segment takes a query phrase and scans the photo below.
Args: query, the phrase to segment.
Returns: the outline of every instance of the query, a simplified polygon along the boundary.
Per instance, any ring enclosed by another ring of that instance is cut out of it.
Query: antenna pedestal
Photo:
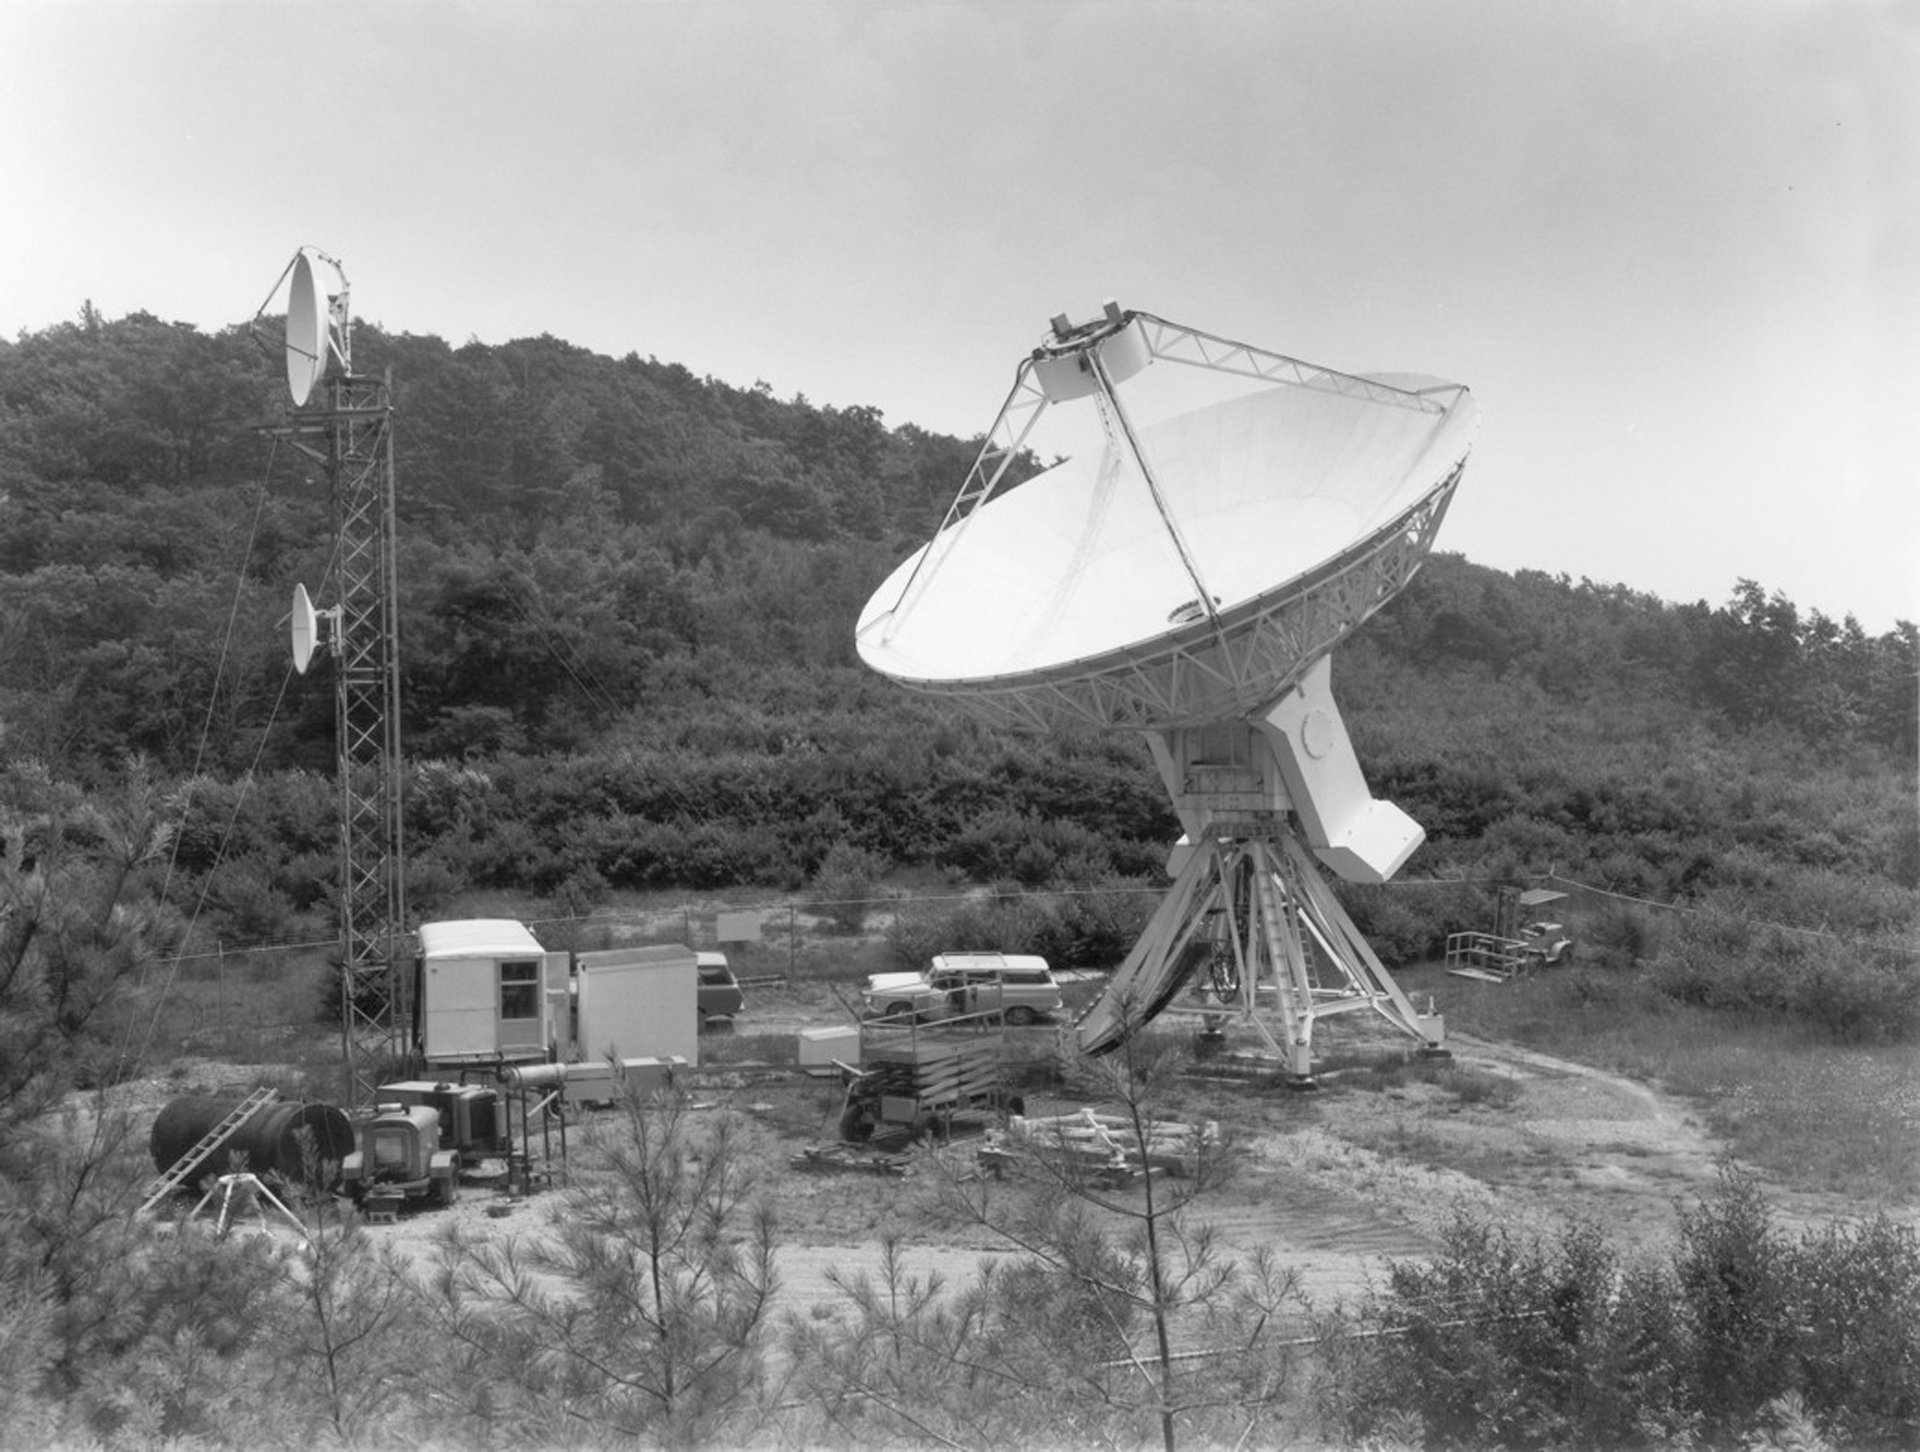
[[[1321,861],[1347,882],[1378,884],[1388,881],[1424,840],[1424,830],[1396,805],[1371,796],[1330,686],[1330,657],[1323,655],[1260,717],[1148,732],[1149,745],[1189,842],[1198,842],[1218,820],[1297,813],[1303,835]],[[1169,863],[1169,871],[1178,874],[1178,860]]]
[[[1432,1052],[1445,1048],[1442,1016],[1419,1013],[1382,965],[1321,875],[1298,837],[1282,822],[1223,824],[1187,850],[1186,860],[1172,887],[1104,994],[1075,1025],[1080,1048],[1089,1053],[1104,1053],[1162,1012],[1196,1017],[1209,1028],[1233,1019],[1253,1029],[1297,1084],[1311,1083],[1314,1028],[1325,1017],[1369,1009]]]
[[[1369,1008],[1430,1051],[1444,1047],[1444,1025],[1439,1016],[1418,1014],[1363,937],[1316,866],[1315,857],[1347,881],[1382,883],[1392,876],[1423,839],[1422,829],[1393,804],[1371,797],[1330,691],[1328,661],[1323,657],[1263,718],[1149,732],[1153,754],[1187,834],[1168,861],[1175,883],[1103,996],[1076,1025],[1082,1050],[1101,1053],[1162,1012],[1197,1015],[1210,1028],[1234,1017],[1255,1030],[1297,1083],[1311,1081],[1313,1027],[1321,1018]]]

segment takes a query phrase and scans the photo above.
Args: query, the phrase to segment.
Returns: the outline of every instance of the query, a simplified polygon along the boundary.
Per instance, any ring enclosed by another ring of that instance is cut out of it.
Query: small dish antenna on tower
[[[271,349],[272,329],[262,322],[282,281],[288,285],[288,296],[282,342],[289,395],[295,407],[305,407],[333,362],[338,361],[344,371],[352,372],[348,281],[338,261],[317,250],[303,247],[295,254],[256,316],[251,331],[262,346]],[[332,268],[336,280],[330,293],[316,270],[316,259]]]
[[[294,405],[303,407],[326,370],[329,352],[327,303],[324,294],[316,285],[311,262],[303,250],[294,258],[287,314],[285,355],[289,390]]]
[[[339,614],[338,607],[325,611],[316,610],[303,584],[296,584],[292,599],[290,630],[292,660],[295,671],[303,675],[307,672],[314,656],[328,641],[322,639],[321,622],[326,622],[326,636],[331,637],[337,630]]]

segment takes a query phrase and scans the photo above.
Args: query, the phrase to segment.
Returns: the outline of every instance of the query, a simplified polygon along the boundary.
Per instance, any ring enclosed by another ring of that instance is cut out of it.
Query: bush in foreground
[[[1458,1219],[1433,1262],[1395,1264],[1386,1285],[1328,1345],[1336,1392],[1325,1402],[1342,1434],[1365,1439],[1416,1423],[1424,1446],[1737,1447],[1772,1437],[1786,1424],[1810,1425],[1839,1446],[1909,1445],[1920,1414],[1920,1237],[1885,1217],[1788,1236],[1775,1225],[1752,1180],[1728,1171],[1717,1194],[1683,1214],[1676,1244],[1666,1263],[1626,1264],[1591,1224],[1572,1223],[1550,1242],[1525,1240],[1483,1220]]]

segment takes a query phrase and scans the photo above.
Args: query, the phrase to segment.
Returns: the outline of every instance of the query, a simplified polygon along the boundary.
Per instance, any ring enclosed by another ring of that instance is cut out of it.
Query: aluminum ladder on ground
[[[259,1109],[279,1098],[278,1091],[272,1088],[262,1088],[254,1091],[218,1123],[157,1179],[150,1193],[134,1213],[139,1214],[149,1211],[193,1176],[205,1161]]]

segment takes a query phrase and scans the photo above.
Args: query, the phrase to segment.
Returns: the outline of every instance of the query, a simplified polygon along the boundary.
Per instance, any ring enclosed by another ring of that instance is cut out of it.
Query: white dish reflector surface
[[[325,373],[328,361],[329,331],[327,298],[317,284],[310,259],[302,252],[296,256],[291,278],[286,329],[286,362],[289,390],[294,406],[305,406],[316,384]]]
[[[900,565],[868,602],[857,630],[859,650],[869,665],[902,680],[960,682],[1059,673],[1074,664],[1151,651],[1162,638],[1192,625],[1198,594],[1173,535],[1131,457],[1109,445],[1099,453],[1072,458],[992,500]],[[1437,413],[1354,394],[1284,385],[1185,414],[1143,431],[1142,447],[1197,573],[1222,615],[1282,589],[1393,522],[1447,479],[1469,449],[1478,411],[1466,389],[1432,379],[1386,376],[1375,381],[1423,393],[1446,407]],[[895,608],[923,555],[928,556],[902,608]]]

